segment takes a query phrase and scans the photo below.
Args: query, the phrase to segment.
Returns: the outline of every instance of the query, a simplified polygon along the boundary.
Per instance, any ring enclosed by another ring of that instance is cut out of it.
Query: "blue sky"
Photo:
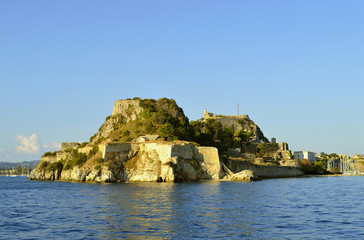
[[[318,152],[354,154],[363,153],[364,119],[363,100],[364,28],[363,1],[308,1],[212,1],[66,1],[18,1],[2,0],[0,4],[0,79],[1,83],[0,100],[0,161],[18,161],[39,159],[43,152],[56,150],[62,141],[88,141],[111,112],[115,100],[134,97],[149,98],[174,98],[192,121],[202,117],[204,108],[218,114],[236,114],[236,103],[240,103],[240,113],[248,114],[261,128],[266,137],[288,142],[291,150],[308,150]]]

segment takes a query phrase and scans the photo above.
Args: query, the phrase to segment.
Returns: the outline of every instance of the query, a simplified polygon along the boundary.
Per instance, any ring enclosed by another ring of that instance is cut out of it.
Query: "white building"
[[[310,161],[312,164],[315,160],[315,155],[317,155],[313,152],[305,151],[295,151],[294,154],[294,159],[298,159],[301,160],[306,159]]]

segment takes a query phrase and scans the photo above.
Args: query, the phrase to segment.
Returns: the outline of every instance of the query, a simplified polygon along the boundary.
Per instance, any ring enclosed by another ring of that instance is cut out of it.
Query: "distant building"
[[[294,159],[298,159],[301,160],[306,159],[310,161],[311,163],[315,162],[315,155],[317,155],[313,152],[305,151],[295,151],[294,154]]]
[[[336,173],[340,172],[344,174],[353,173],[355,172],[354,167],[354,160],[350,158],[348,158],[344,155],[339,155],[342,157],[336,158],[332,158],[327,161],[327,171],[331,172]]]
[[[283,151],[288,151],[289,150],[288,143],[284,142],[279,142],[278,145],[279,149]]]
[[[276,144],[276,138],[272,137],[274,138],[271,138],[271,142],[272,144]]]
[[[315,154],[315,160],[317,161],[321,161],[322,159],[320,154],[316,153]]]

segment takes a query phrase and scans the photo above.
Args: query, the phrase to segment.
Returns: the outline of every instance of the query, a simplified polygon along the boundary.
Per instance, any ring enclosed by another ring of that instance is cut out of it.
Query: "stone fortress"
[[[128,121],[137,119],[137,118],[144,109],[143,108],[139,106],[139,101],[137,100],[117,100],[116,102],[115,100],[114,106],[112,111],[111,116],[122,115],[127,118]]]
[[[249,117],[249,116],[245,114],[239,115],[217,115],[213,113],[209,112],[208,113],[206,109],[205,108],[203,116],[202,121],[206,121],[210,119],[214,119],[218,121],[222,124],[222,127],[233,127],[235,132],[236,131],[243,130],[247,132],[251,132],[254,133],[254,137],[253,142],[260,143],[267,143],[268,141],[264,136],[263,132],[260,129]]]
[[[215,119],[220,118],[224,118],[241,119],[246,119],[250,120],[249,116],[245,114],[239,115],[217,115],[213,113],[207,112],[206,108],[204,111],[203,118],[204,120],[212,118]]]
[[[166,182],[212,180],[224,179],[228,180],[245,179],[281,177],[293,177],[302,175],[302,171],[295,166],[279,165],[254,164],[254,159],[240,158],[242,157],[224,160],[220,158],[217,147],[197,146],[191,142],[181,141],[167,141],[159,139],[157,135],[150,135],[140,136],[130,142],[114,142],[109,136],[120,127],[120,124],[126,124],[139,119],[141,112],[146,111],[138,98],[133,100],[116,100],[111,117],[107,117],[104,124],[94,136],[93,140],[88,143],[81,144],[76,142],[62,143],[62,151],[43,155],[41,161],[37,167],[30,175],[30,180],[52,180],[75,181],[108,182],[134,182],[143,181],[152,182],[161,181]],[[212,118],[221,122],[223,126],[229,127],[233,126],[235,131],[240,130],[254,133],[254,144],[269,143],[257,125],[250,119],[248,115],[228,116],[217,115],[209,113],[205,110],[202,122]],[[185,117],[182,110],[176,105],[176,109],[170,113],[175,116]],[[162,106],[169,106],[169,99],[160,99],[154,101]],[[81,154],[86,154],[85,162],[79,165],[77,163]],[[282,151],[289,146],[282,145]],[[245,171],[250,171],[249,174],[241,174]],[[118,119],[122,119],[121,123]]]

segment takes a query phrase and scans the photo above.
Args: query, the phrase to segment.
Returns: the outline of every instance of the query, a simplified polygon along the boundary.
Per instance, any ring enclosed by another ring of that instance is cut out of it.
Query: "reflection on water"
[[[216,197],[220,195],[220,182],[205,182],[198,184],[204,186],[197,189],[194,186],[198,183],[182,183],[178,184],[168,183],[134,183],[124,184],[121,188],[119,184],[109,185],[96,194],[100,198],[100,210],[95,214],[96,219],[101,212],[104,221],[106,221],[108,226],[103,236],[107,238],[127,235],[131,237],[143,236],[178,237],[178,233],[186,233],[190,234],[203,228],[217,228],[216,222],[218,222],[220,207],[223,203],[218,201]],[[198,216],[194,220],[192,216]],[[210,218],[210,222],[205,220]],[[191,228],[186,228],[189,224]]]
[[[354,239],[363,238],[364,234],[363,200],[364,178],[356,177],[278,179],[251,183],[237,182],[218,182],[212,181],[196,183],[133,183],[111,184],[88,184],[64,182],[46,182],[28,181],[23,178],[12,178],[0,177],[0,226],[1,238],[8,239],[110,239],[121,238],[144,239],[165,239],[218,238],[227,239],[302,239],[306,238],[325,239]]]

